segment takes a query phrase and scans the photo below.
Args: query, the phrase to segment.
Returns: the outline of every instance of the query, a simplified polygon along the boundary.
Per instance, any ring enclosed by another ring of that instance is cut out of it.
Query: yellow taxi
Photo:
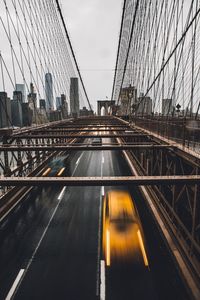
[[[133,202],[130,194],[126,191],[121,191],[118,190],[114,191],[109,191],[104,198],[103,207],[103,236],[102,238],[103,250],[106,266],[109,267],[113,264],[118,263],[131,263],[141,264],[146,267],[148,267],[148,260],[146,251],[145,247],[143,231],[137,210]]]

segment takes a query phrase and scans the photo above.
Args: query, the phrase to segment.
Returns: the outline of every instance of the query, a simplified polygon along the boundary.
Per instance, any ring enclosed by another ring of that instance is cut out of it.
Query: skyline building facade
[[[10,98],[7,97],[7,93],[5,92],[0,92],[0,128],[4,128],[12,126],[11,125],[11,107]]]
[[[78,117],[80,112],[79,96],[79,92],[78,79],[77,77],[71,77],[70,80],[70,112],[73,117]]]
[[[137,105],[136,115],[139,116],[150,116],[152,113],[152,100],[150,97],[146,96],[145,98],[143,94],[141,94],[140,98],[139,96],[137,100],[138,106]]]
[[[56,109],[59,110],[60,109],[62,104],[61,101],[61,97],[56,97]]]
[[[173,111],[173,103],[172,99],[166,98],[167,99],[162,99],[162,114],[163,116],[172,115]]]
[[[46,109],[47,111],[52,110],[54,109],[53,96],[53,83],[52,74],[50,73],[46,73],[45,76],[45,86],[46,102]]]
[[[12,125],[19,127],[22,127],[23,125],[22,108],[22,92],[20,91],[14,91],[13,94],[13,100],[11,102],[11,107],[12,121]]]
[[[62,118],[65,119],[68,117],[68,104],[66,99],[66,95],[65,94],[61,94],[61,108]]]
[[[27,101],[26,103],[22,103],[22,116],[23,126],[30,126],[32,125],[33,113],[32,109],[29,107],[29,103]]]
[[[26,94],[25,85],[23,84],[16,84],[16,88],[14,89],[18,92],[21,92],[22,94],[22,103],[25,103],[26,101]]]

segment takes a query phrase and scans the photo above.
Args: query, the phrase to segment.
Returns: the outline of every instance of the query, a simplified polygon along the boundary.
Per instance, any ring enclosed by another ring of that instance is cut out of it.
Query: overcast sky
[[[106,99],[106,95],[110,100],[116,59],[122,11],[122,0],[61,0],[62,8],[63,13],[73,47],[89,98],[95,110],[96,110],[96,100]]]

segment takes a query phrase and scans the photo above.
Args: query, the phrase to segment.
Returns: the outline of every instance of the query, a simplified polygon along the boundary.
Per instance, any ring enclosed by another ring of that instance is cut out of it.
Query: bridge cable
[[[74,60],[75,66],[76,64],[77,71],[79,75],[80,80],[85,94],[86,99],[88,103],[90,110],[92,110],[92,108],[86,91],[80,71],[77,61],[75,56],[74,51],[72,47],[71,41],[69,37],[65,22],[63,16],[62,12],[60,7],[59,0],[55,0],[57,5],[57,8],[59,12],[62,22],[65,32],[67,39],[69,43],[70,49]]]

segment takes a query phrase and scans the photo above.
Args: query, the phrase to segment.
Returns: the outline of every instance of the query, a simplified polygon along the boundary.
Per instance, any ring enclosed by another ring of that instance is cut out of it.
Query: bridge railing
[[[133,120],[137,126],[146,129],[166,138],[174,141],[199,153],[200,153],[200,120],[195,120],[191,118],[177,118],[161,117],[138,117]]]

